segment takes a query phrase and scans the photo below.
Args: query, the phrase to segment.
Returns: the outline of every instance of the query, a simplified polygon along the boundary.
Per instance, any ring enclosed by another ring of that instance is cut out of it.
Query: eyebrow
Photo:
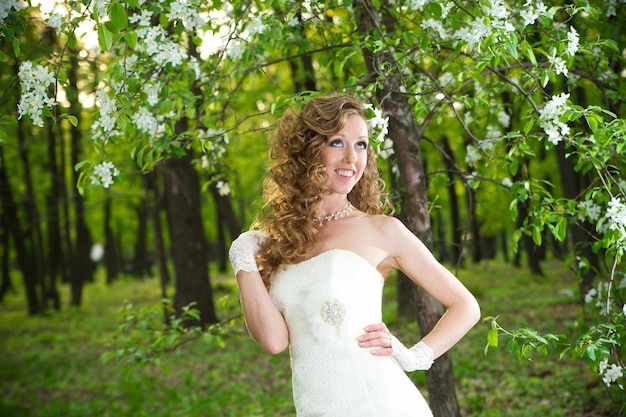
[[[336,133],[328,136],[329,139],[334,137],[339,136],[344,138],[347,136],[345,135],[340,133]],[[360,135],[362,136],[358,136],[357,139],[363,138],[364,139],[369,139],[369,136],[367,135]]]

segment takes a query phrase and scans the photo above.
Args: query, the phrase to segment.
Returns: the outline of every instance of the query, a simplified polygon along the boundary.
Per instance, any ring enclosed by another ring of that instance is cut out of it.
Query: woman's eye
[[[342,141],[339,139],[333,139],[335,140],[331,140],[330,145],[331,146],[335,147],[339,147],[343,145]]]
[[[359,141],[356,145],[356,148],[359,149],[363,150],[367,149],[368,143],[364,141],[360,142]]]

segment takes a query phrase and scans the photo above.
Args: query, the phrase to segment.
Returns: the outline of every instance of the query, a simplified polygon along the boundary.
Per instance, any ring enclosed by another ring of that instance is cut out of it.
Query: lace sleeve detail
[[[233,241],[229,250],[229,257],[235,274],[241,270],[251,272],[259,270],[255,260],[255,256],[259,249],[260,244],[264,236],[262,232],[258,231],[248,231],[241,234],[238,238]]]

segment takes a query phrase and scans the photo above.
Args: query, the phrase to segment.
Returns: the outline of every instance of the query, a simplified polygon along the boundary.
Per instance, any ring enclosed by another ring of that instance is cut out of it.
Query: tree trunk
[[[79,174],[76,170],[73,170],[75,221],[74,225],[75,229],[75,250],[72,260],[71,289],[71,297],[70,302],[72,306],[80,306],[82,302],[82,292],[84,283],[93,281],[94,265],[91,261],[90,254],[92,243],[91,235],[85,220],[85,215],[84,200],[76,186]],[[67,93],[71,114],[80,114],[80,104],[78,101],[77,77],[78,61],[75,54],[70,54],[70,65],[67,72],[69,86]],[[80,161],[81,142],[82,134],[78,127],[70,127],[71,143],[71,161],[73,167]]]
[[[138,230],[136,234],[135,250],[133,262],[134,271],[133,272],[136,277],[141,278],[149,276],[147,248],[147,219],[146,208],[147,202],[145,197],[140,199],[139,205],[136,208],[138,223]]]
[[[404,320],[415,319],[415,313],[417,306],[415,283],[403,273],[401,271],[397,271],[396,278],[397,317]],[[392,190],[400,190],[401,188],[397,181],[396,176],[393,172],[391,162],[390,165],[390,181]]]
[[[37,292],[37,283],[35,279],[35,271],[31,256],[25,243],[25,236],[24,236],[17,211],[17,205],[9,181],[7,173],[7,162],[3,155],[3,147],[0,146],[0,180],[0,200],[9,234],[13,237],[19,267],[22,272],[28,310],[29,315],[34,315],[40,313],[40,301]]]
[[[0,262],[0,304],[4,299],[4,297],[8,292],[13,290],[13,284],[11,278],[9,265],[10,261],[9,257],[10,255],[10,247],[9,249],[10,241],[9,228],[6,215],[3,207],[0,217],[0,245],[1,249]],[[1,183],[0,187],[2,187]]]
[[[51,181],[49,193],[47,197],[48,223],[48,259],[47,263],[48,267],[48,282],[46,286],[45,297],[51,301],[53,306],[56,310],[60,310],[61,306],[60,296],[57,286],[57,276],[59,273],[62,255],[62,250],[60,226],[59,213],[59,176],[56,152],[56,138],[55,133],[51,125],[48,125],[47,131],[48,141],[48,167]]]
[[[586,232],[593,229],[593,225],[586,221],[581,224],[575,224],[570,226],[569,230],[572,242],[576,248],[578,253],[582,254],[589,264],[587,271],[581,274],[579,286],[580,299],[584,299],[585,294],[592,288],[594,279],[598,274],[600,270],[600,261],[598,255],[592,251],[593,239],[593,233]],[[555,148],[563,192],[565,198],[577,200],[582,192],[586,189],[588,182],[581,174],[574,171],[571,158],[566,157],[566,151],[564,142],[560,142]],[[582,106],[586,106],[587,99],[583,88],[576,88],[577,101]]]
[[[220,195],[218,190],[216,184],[212,183],[209,187],[216,205],[218,238],[217,247],[217,254],[220,267],[220,271],[225,272],[228,264],[228,252],[227,254],[228,243],[235,239],[241,232],[241,225],[233,209],[231,199],[229,195]],[[226,233],[228,230],[228,236]]]
[[[118,277],[120,269],[117,246],[114,233],[111,224],[111,214],[112,208],[111,197],[107,193],[104,209],[105,214],[104,225],[105,244],[104,245],[104,263],[106,271],[106,280],[107,284],[112,284]]]
[[[289,63],[292,75],[292,79],[294,84],[294,88],[296,92],[309,91],[316,91],[315,72],[311,56],[308,54],[304,54],[299,61],[294,59],[290,59]],[[299,35],[303,40],[307,37],[303,30],[304,26],[302,15],[302,5],[300,2],[295,16],[300,24],[292,28],[301,32]],[[297,51],[293,54],[296,55]]]
[[[157,172],[153,171],[142,175],[144,192],[146,201],[146,213],[151,223],[154,240],[155,260],[159,273],[159,278],[161,293],[161,299],[165,301],[168,297],[167,292],[167,286],[170,282],[170,278],[165,250],[163,242],[163,233],[161,225],[161,198],[156,179]],[[163,313],[164,315],[164,322],[168,324],[170,315],[164,305]]]
[[[161,168],[163,177],[172,256],[176,275],[174,305],[176,311],[180,313],[183,307],[195,302],[195,307],[200,311],[201,319],[199,324],[204,325],[217,322],[213,302],[208,270],[208,253],[203,229],[199,181],[197,172],[191,162],[192,156],[189,151],[184,157],[167,159]]]
[[[383,88],[377,92],[382,106],[389,118],[389,135],[393,142],[400,175],[402,211],[401,216],[406,226],[432,250],[432,241],[425,174],[419,147],[419,143],[423,133],[415,124],[411,107],[405,95],[401,93],[401,79],[399,73],[391,73],[382,78]],[[439,358],[427,374],[427,382],[430,405],[435,417],[459,417],[460,413],[456,397],[451,357],[448,353]],[[418,300],[417,318],[422,336],[431,331],[443,313],[443,306],[420,287],[415,286]],[[383,26],[392,31],[396,21],[388,14],[383,15],[386,24],[382,24],[377,9],[362,2],[357,2],[357,24],[361,33],[366,35]],[[381,74],[380,64],[389,63],[393,68],[396,64],[390,51],[383,50],[373,53],[368,50],[363,50],[365,61],[370,74]]]
[[[476,204],[475,191],[468,187],[467,186],[466,190],[469,218],[469,222],[471,234],[472,262],[476,264],[480,263],[483,257],[480,239],[480,224],[477,218],[476,209]]]
[[[448,178],[448,182],[447,187],[450,200],[450,211],[452,231],[452,261],[459,267],[462,263],[462,236],[460,222],[460,216],[459,203],[455,185],[456,181],[455,174],[457,165],[447,136],[443,135],[441,139],[442,143],[442,147],[444,152],[443,159],[445,165]]]
[[[24,132],[24,122],[18,119],[17,128],[17,133],[20,159],[22,164],[26,194],[26,210],[27,226],[25,230],[25,239],[30,245],[30,251],[33,277],[32,277],[34,284],[39,292],[40,302],[40,310],[45,311],[47,307],[46,287],[45,278],[45,264],[43,250],[43,240],[41,228],[41,217],[37,205],[31,172],[28,150],[26,145],[27,139]]]

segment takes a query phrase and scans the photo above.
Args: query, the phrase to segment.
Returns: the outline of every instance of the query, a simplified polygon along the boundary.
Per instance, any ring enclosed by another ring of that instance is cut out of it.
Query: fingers
[[[357,339],[359,346],[363,348],[380,348],[371,351],[372,355],[381,356],[390,355],[393,351],[391,343],[391,336],[385,324],[383,323],[378,323],[370,325],[364,327],[365,333],[359,337]]]

